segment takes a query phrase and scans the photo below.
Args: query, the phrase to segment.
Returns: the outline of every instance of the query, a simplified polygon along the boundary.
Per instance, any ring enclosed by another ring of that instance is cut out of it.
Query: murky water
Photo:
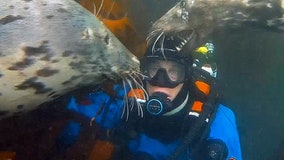
[[[243,157],[244,160],[251,160],[256,159],[261,160],[284,159],[284,115],[283,117],[284,109],[283,105],[284,103],[284,76],[283,72],[284,68],[284,33],[279,32],[263,28],[258,28],[252,26],[243,29],[219,32],[214,33],[213,41],[216,46],[216,58],[218,66],[218,77],[221,82],[224,103],[234,110],[237,118],[237,123],[239,128]],[[146,18],[148,23],[160,17],[164,10],[153,9],[148,7],[150,16]],[[173,2],[168,0],[161,3],[157,1],[151,2],[145,1],[146,4],[152,4],[159,5],[158,9],[164,8],[169,8]]]
[[[213,40],[216,47],[216,56],[218,67],[218,77],[222,85],[223,101],[226,105],[233,109],[236,115],[241,141],[243,156],[243,160],[256,160],[284,159],[284,115],[283,117],[284,109],[283,105],[284,103],[284,76],[283,72],[284,66],[284,33],[251,27],[244,29],[214,33]],[[60,111],[60,109],[50,109],[47,111],[45,107],[44,112],[34,112],[28,115],[24,118],[12,118],[6,121],[2,122],[0,147],[8,149],[22,148],[18,145],[27,146],[25,155],[33,156],[39,158],[49,153],[44,149],[53,146],[51,140],[55,138],[58,129],[66,123],[66,118],[59,113],[53,114],[52,113]],[[138,19],[134,24],[139,34],[143,37],[147,31],[152,22],[164,14],[177,1],[169,0],[143,0],[143,2],[139,1],[133,1],[128,7],[132,19]],[[38,139],[38,143],[40,147],[29,143],[33,140]],[[15,126],[4,126],[3,122]],[[35,153],[31,150],[39,149]],[[6,142],[14,144],[2,144]]]
[[[224,100],[235,112],[237,116],[243,154],[244,159],[259,159],[263,160],[272,159],[283,159],[284,129],[284,118],[283,114],[284,110],[283,106],[284,102],[283,95],[284,91],[284,87],[283,83],[284,79],[283,71],[284,67],[284,48],[283,44],[284,40],[284,33],[280,33],[253,28],[252,28],[229,34],[215,34],[217,48],[219,73],[222,83],[224,94]]]
[[[221,82],[224,103],[234,110],[237,118],[237,123],[239,128],[243,157],[244,160],[251,160],[256,159],[261,160],[284,159],[284,115],[283,117],[284,109],[283,105],[284,103],[284,76],[283,72],[284,68],[284,33],[274,31],[262,28],[257,28],[252,26],[243,29],[214,33],[213,40],[216,46],[216,58],[218,66],[218,77]],[[160,16],[163,11],[153,10],[149,10],[151,14],[156,14],[157,16],[149,16],[150,21]],[[159,3],[155,1],[158,5],[164,5],[166,9],[171,2]],[[153,2],[147,2],[148,5]]]

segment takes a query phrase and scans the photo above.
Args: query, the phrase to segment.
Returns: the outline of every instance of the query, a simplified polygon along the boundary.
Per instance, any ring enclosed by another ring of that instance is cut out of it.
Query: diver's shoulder
[[[225,113],[234,115],[234,111],[229,107],[223,104],[219,104],[218,109],[218,111],[226,112]]]
[[[229,119],[229,120],[234,122],[236,119],[234,111],[230,108],[226,106],[223,104],[219,104],[218,109],[216,115],[218,117],[222,117],[222,119]]]
[[[236,121],[235,115],[233,111],[228,107],[221,104],[220,104],[211,125],[211,136],[216,138],[217,137],[223,139],[221,138],[228,137],[226,138],[230,137],[230,138],[238,136]]]

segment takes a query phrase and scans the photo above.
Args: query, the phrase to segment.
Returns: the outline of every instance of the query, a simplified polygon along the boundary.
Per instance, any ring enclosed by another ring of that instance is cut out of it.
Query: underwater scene
[[[143,0],[5,0],[0,2],[0,156],[0,160],[118,160],[122,159],[165,160],[205,159],[216,160],[226,159],[263,160],[284,160],[284,154],[284,83],[284,44],[284,4],[282,0]],[[179,60],[169,56],[173,52],[192,56],[189,69],[180,65],[188,65],[186,56]],[[151,95],[151,90],[149,86],[170,88],[168,96],[159,90]],[[217,120],[221,114],[227,120],[229,127],[219,128]],[[224,140],[213,145],[201,138],[209,137]],[[186,82],[196,82],[189,87],[181,86],[179,92],[175,93],[175,88]],[[162,60],[176,67],[174,71],[167,70]],[[158,55],[146,55],[150,52],[163,54],[157,60],[150,61]],[[188,119],[191,128],[183,128]],[[192,86],[197,90],[184,92]],[[193,116],[186,118],[175,117],[171,115],[185,116]],[[198,94],[197,100],[190,94]],[[197,77],[186,79],[191,74]],[[208,151],[202,148],[203,144],[207,146]],[[124,124],[133,123],[131,128]],[[177,103],[177,109],[170,108]],[[183,97],[179,99],[174,96]]]

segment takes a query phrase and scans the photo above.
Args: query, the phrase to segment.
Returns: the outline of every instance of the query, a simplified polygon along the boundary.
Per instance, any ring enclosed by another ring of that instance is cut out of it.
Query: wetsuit
[[[147,122],[147,115],[142,118],[138,117],[136,111],[130,113],[127,121],[122,118],[123,106],[123,97],[125,93],[123,88],[120,84],[113,87],[117,94],[115,97],[111,97],[102,90],[92,93],[90,93],[85,97],[90,103],[80,103],[73,97],[67,106],[68,110],[74,111],[87,117],[90,119],[97,115],[94,122],[105,129],[109,129],[120,128],[116,130],[122,130],[124,135],[131,135],[126,137],[127,141],[126,148],[134,157],[133,159],[153,159],[161,160],[166,159],[174,153],[177,147],[181,145],[184,140],[182,137],[183,133],[181,129],[184,124],[180,123],[183,121],[184,116],[187,112],[182,113],[182,110],[179,116],[175,116],[170,119],[164,119],[155,118]],[[205,140],[205,148],[209,145],[206,144],[208,142],[221,140],[225,145],[227,149],[227,159],[233,160],[234,158],[238,160],[242,160],[239,137],[234,113],[227,107],[220,104],[218,108],[215,116],[206,135]],[[66,142],[71,143],[67,140],[74,139],[79,134],[80,126],[77,122],[70,122],[69,124],[62,133],[61,139]],[[190,149],[188,148],[181,153],[176,159],[185,160],[192,159]],[[204,154],[203,151],[207,149],[202,149],[196,153]],[[101,108],[102,104],[106,107]]]

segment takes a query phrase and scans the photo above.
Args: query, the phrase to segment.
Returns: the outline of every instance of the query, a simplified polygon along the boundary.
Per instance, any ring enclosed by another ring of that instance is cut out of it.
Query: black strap
[[[211,123],[214,118],[217,111],[218,105],[218,91],[216,87],[216,83],[215,78],[211,77],[207,72],[200,69],[195,71],[195,75],[198,72],[200,77],[196,77],[200,80],[206,80],[206,82],[210,84],[211,89],[207,99],[203,104],[203,109],[196,121],[197,122],[193,123],[191,128],[186,135],[185,135],[181,145],[180,145],[168,159],[173,160],[177,159],[179,155],[185,151],[190,146],[194,146],[194,148],[191,148],[191,155],[195,153],[198,149],[199,144],[193,145],[192,143],[198,138],[196,137],[200,137],[199,142],[201,142],[206,136],[210,128]],[[202,131],[202,135],[200,135],[201,131],[201,130],[205,124],[206,123],[206,128]],[[207,121],[206,120],[209,116],[210,114],[209,122],[206,122]]]

